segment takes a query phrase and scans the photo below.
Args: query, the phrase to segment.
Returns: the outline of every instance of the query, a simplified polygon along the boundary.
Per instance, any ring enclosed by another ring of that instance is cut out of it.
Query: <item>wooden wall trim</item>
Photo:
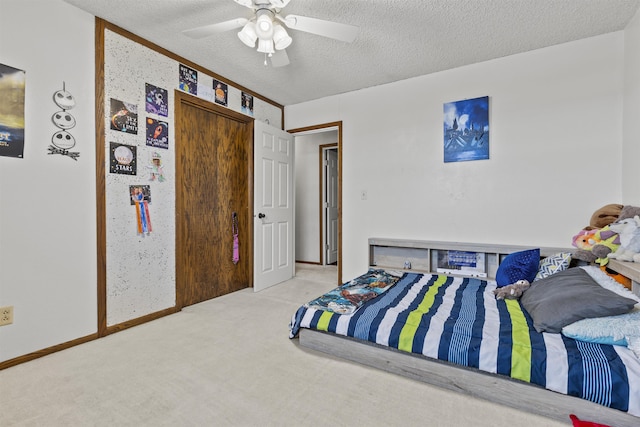
[[[101,22],[103,29],[107,29],[155,51],[212,77],[225,82],[229,85],[248,93],[255,97],[280,109],[282,113],[282,127],[284,130],[284,106],[229,79],[199,65],[195,63],[145,39],[118,26],[96,17],[96,20]]]
[[[173,314],[180,311],[180,309],[176,307],[171,307],[164,310],[159,311],[134,319],[129,320],[112,326],[106,327],[106,334],[111,334],[117,332],[155,320],[168,315]]]
[[[96,218],[97,240],[97,336],[101,337],[107,335],[106,288],[106,201],[105,140],[106,136],[105,129],[104,59],[105,55],[104,48],[104,39],[105,21],[96,17],[95,28],[95,126],[96,186]]]
[[[70,341],[56,345],[8,360],[0,362],[0,370],[1,370],[27,362],[59,351],[64,350],[77,345],[92,341],[98,338],[98,333],[92,334]]]
[[[256,97],[280,109],[282,113],[282,123],[284,127],[284,106],[232,81],[190,61],[101,18],[95,17],[95,113],[96,121],[95,125],[96,133],[96,215],[97,237],[97,334],[99,338],[121,329],[115,326],[107,327],[107,299],[106,226],[106,185],[105,168],[106,160],[105,155],[106,133],[104,121],[105,114],[104,71],[105,51],[105,30],[109,30],[157,52],[213,77],[224,81],[231,85]],[[242,121],[253,121],[254,119],[224,107],[219,107],[216,111],[222,115],[235,118]],[[196,103],[207,102],[196,97],[191,97],[188,102]],[[253,165],[251,162],[249,182],[253,182]],[[249,192],[252,201],[253,195],[253,188]]]

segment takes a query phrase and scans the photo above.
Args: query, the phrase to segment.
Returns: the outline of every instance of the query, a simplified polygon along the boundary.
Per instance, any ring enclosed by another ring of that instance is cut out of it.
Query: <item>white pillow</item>
[[[578,340],[604,344],[619,345],[626,346],[634,352],[636,356],[640,359],[640,298],[605,273],[598,266],[586,266],[582,268],[601,286],[624,297],[633,299],[639,302],[631,312],[614,316],[582,319],[564,327],[561,332],[566,336]]]

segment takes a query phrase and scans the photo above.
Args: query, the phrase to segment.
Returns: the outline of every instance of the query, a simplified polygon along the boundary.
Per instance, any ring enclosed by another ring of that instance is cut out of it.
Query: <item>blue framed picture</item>
[[[454,162],[489,159],[489,98],[486,96],[477,98],[445,103],[443,108],[444,142],[444,162]]]

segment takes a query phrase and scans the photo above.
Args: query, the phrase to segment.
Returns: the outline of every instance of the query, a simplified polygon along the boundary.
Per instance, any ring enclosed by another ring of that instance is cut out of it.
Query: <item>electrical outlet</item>
[[[8,325],[13,323],[13,306],[8,306],[4,307],[0,307],[0,326]]]

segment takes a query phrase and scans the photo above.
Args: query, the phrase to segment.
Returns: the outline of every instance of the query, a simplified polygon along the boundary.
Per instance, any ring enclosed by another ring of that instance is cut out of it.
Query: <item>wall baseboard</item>
[[[6,361],[0,362],[0,370],[1,370],[27,362],[63,350],[73,347],[77,345],[92,341],[99,338],[98,334],[94,333],[89,335],[56,345],[8,360]]]
[[[163,310],[118,324],[106,328],[106,334],[101,336],[98,332],[79,338],[36,351],[25,355],[19,356],[15,358],[0,362],[0,370],[4,369],[24,363],[82,344],[95,340],[119,331],[143,324],[180,311],[179,307],[173,307]]]

